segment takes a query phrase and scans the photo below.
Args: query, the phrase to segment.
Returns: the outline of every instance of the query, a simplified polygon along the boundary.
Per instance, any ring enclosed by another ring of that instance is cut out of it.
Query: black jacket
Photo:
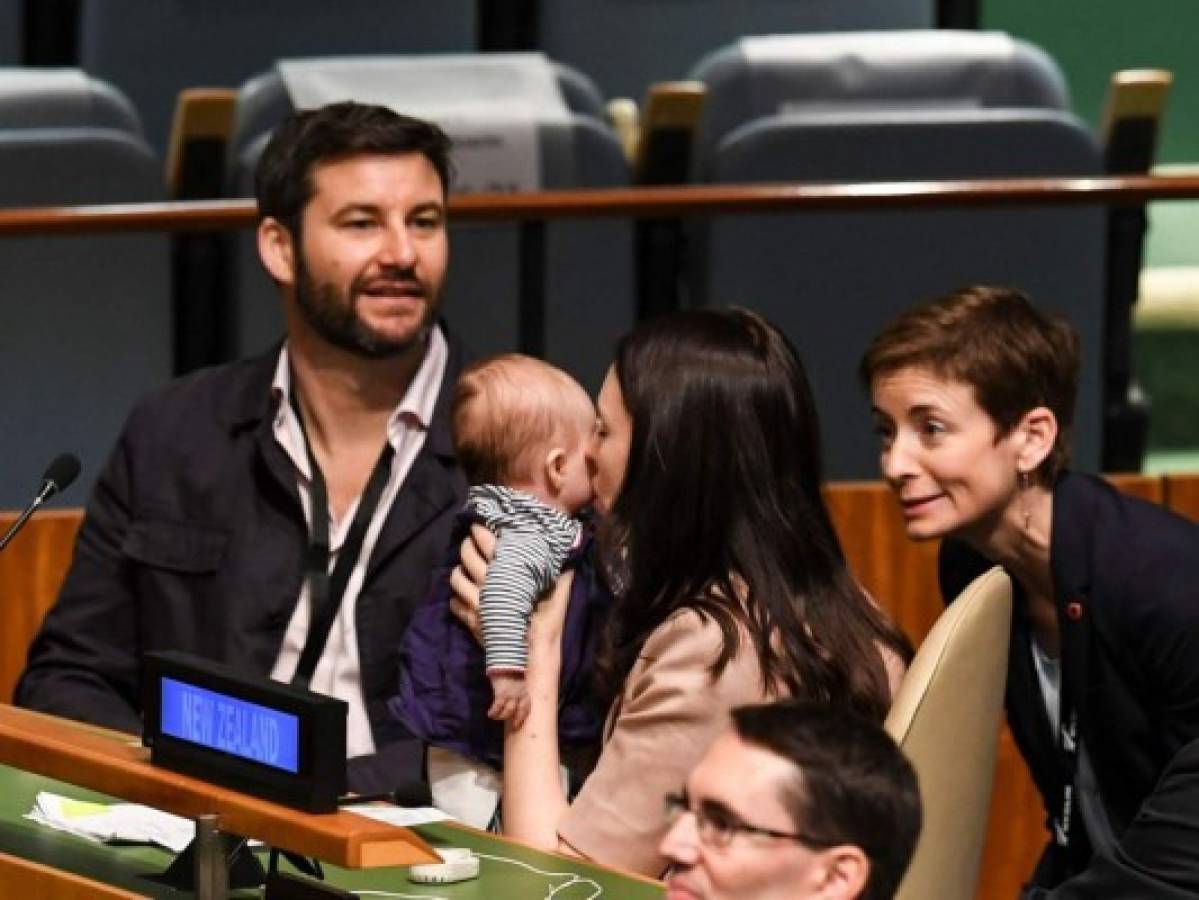
[[[1062,642],[1062,689],[1077,705],[1079,734],[1092,762],[1100,794],[1117,841],[1123,835],[1169,763],[1184,746],[1199,738],[1199,527],[1163,508],[1122,494],[1099,478],[1066,472],[1054,489],[1050,556]],[[1050,813],[1059,811],[1064,784],[1059,754],[1042,701],[1030,647],[1030,632],[1020,588],[1016,586],[1006,698],[1009,725]],[[1050,845],[1034,882],[1048,888],[1092,865],[1092,850],[1076,807],[1067,852]],[[949,600],[991,564],[959,542],[947,541],[941,551],[942,594]]]
[[[1085,871],[1048,890],[1035,887],[1026,894],[1026,900],[1187,900],[1199,897],[1199,741],[1192,741],[1176,755],[1111,854],[1093,858]]]
[[[273,437],[272,382],[278,349],[262,357],[205,370],[173,382],[136,406],[91,496],[66,581],[34,642],[15,694],[18,705],[129,731],[140,732],[141,654],[154,650],[180,649],[238,667],[250,674],[269,676],[301,589],[308,535],[291,462]],[[387,713],[384,699],[396,690],[399,642],[411,614],[427,592],[465,492],[465,479],[453,455],[449,421],[452,387],[461,368],[461,350],[452,340],[446,374],[426,440],[393,504],[374,549],[355,613],[363,689],[378,755],[351,763],[350,785],[363,791],[384,788],[416,774],[420,759],[416,743]]]

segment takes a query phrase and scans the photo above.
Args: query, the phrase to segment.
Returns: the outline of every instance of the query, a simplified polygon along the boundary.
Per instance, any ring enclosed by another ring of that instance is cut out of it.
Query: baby
[[[502,751],[502,728],[485,726],[480,719],[506,720],[519,729],[530,709],[524,678],[529,618],[537,599],[552,586],[570,560],[577,570],[564,637],[564,683],[569,669],[575,669],[575,705],[590,703],[579,688],[586,680],[590,619],[598,602],[608,599],[590,572],[579,579],[579,553],[590,535],[575,515],[593,500],[585,454],[595,423],[595,409],[583,388],[563,371],[531,357],[509,354],[484,359],[465,370],[458,383],[453,410],[454,441],[458,458],[472,485],[447,561],[456,562],[459,543],[472,522],[482,523],[497,535],[495,554],[481,591],[479,609],[484,653],[449,611],[448,571],[439,579],[428,602],[415,613],[401,648],[401,693],[389,705],[407,728],[430,745],[426,763],[436,805],[469,824],[484,827],[490,822],[498,799],[499,778],[495,768]],[[559,728],[574,731],[577,739],[598,737],[598,719],[587,709],[570,709],[571,691],[567,689]],[[480,691],[481,669],[487,674]]]
[[[586,392],[569,375],[535,358],[511,354],[491,358],[465,370],[458,384],[453,413],[454,442],[458,458],[471,483],[465,508],[497,535],[495,554],[480,594],[479,613],[488,677],[495,697],[487,715],[494,719],[509,720],[518,728],[528,715],[529,701],[524,681],[528,624],[534,603],[557,580],[568,554],[581,540],[582,524],[572,517],[593,500],[585,453],[597,417]]]

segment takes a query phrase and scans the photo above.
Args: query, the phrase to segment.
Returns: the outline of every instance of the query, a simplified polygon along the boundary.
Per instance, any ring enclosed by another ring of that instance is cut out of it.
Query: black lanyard
[[[311,473],[311,538],[305,561],[305,572],[310,590],[310,620],[304,647],[291,683],[303,687],[307,687],[323,652],[352,572],[359,558],[366,533],[390,476],[394,448],[386,441],[361,497],[352,522],[331,574],[329,570],[330,547],[328,499],[326,483],[311,446],[299,407],[293,391],[293,405],[304,441]]]
[[[1062,796],[1058,814],[1053,819],[1053,835],[1055,843],[1060,847],[1068,847],[1070,840],[1070,831],[1074,806],[1075,776],[1077,772],[1077,711],[1070,702],[1068,711],[1065,707],[1066,699],[1063,693],[1059,695],[1063,704],[1061,711],[1061,722],[1058,733],[1059,764],[1061,768]]]
[[[1059,720],[1057,739],[1062,793],[1058,812],[1053,821],[1053,839],[1060,848],[1069,846],[1075,808],[1076,778],[1078,770],[1079,739],[1078,728],[1078,707],[1087,687],[1089,646],[1089,615],[1081,596],[1064,603],[1064,616],[1059,615],[1060,643]]]

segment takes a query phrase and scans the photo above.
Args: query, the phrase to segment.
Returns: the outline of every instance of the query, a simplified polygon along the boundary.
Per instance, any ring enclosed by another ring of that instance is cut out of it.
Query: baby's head
[[[540,360],[520,354],[504,354],[483,359],[466,368],[458,381],[453,410],[453,433],[458,458],[472,484],[489,483],[525,490],[553,507],[572,515],[593,500],[585,453],[596,422],[595,408],[583,388],[565,372]]]

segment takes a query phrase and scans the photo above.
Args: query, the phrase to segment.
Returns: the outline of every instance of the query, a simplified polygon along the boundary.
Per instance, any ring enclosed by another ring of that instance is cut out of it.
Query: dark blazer
[[[1076,703],[1080,735],[1093,766],[1100,794],[1117,841],[1125,832],[1167,766],[1183,746],[1199,738],[1199,527],[1161,507],[1121,494],[1102,479],[1067,472],[1054,488],[1050,556],[1062,642],[1062,691]],[[1059,811],[1064,784],[1059,752],[1044,709],[1030,646],[1030,628],[1017,584],[1006,696],[1008,722],[1050,814]],[[1076,803],[1067,853],[1050,844],[1034,883],[1048,887],[1087,868],[1093,855]],[[959,542],[946,540],[941,553],[942,595],[951,600],[974,577],[991,564]]]
[[[1199,741],[1192,741],[1176,755],[1111,854],[1094,858],[1086,870],[1049,890],[1034,888],[1026,895],[1028,900],[1147,900],[1192,900],[1199,895]]]
[[[142,400],[132,413],[90,499],[64,586],[33,644],[15,696],[19,705],[133,732],[140,732],[141,656],[146,651],[175,649],[195,653],[266,677],[272,669],[301,589],[308,534],[291,462],[272,434],[275,405],[271,389],[278,349],[263,356],[202,371],[173,382]],[[427,593],[432,573],[441,558],[467,484],[453,453],[449,422],[452,387],[462,366],[461,349],[452,340],[446,374],[426,440],[393,504],[374,549],[355,613],[363,690],[378,756],[350,763],[350,785],[362,791],[391,786],[418,773],[419,752],[415,741],[387,713],[385,701],[397,684],[399,644],[410,615]]]

